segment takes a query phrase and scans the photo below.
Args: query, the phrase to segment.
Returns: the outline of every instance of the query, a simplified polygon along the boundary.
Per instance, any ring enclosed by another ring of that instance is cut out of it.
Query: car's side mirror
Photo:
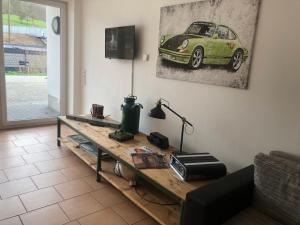
[[[219,36],[218,33],[214,33],[212,38],[214,39],[218,39]]]

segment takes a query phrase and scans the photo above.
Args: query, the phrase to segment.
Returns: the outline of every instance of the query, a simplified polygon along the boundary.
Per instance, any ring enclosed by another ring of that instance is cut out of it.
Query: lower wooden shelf
[[[110,160],[102,160],[102,171],[99,172],[102,177],[117,189],[121,192],[130,200],[155,220],[162,225],[178,225],[180,222],[180,213],[181,207],[179,204],[175,205],[166,205],[166,203],[171,203],[175,201],[166,196],[158,190],[151,185],[145,181],[138,182],[138,186],[135,188],[129,185],[129,182],[124,179],[117,176],[113,173],[113,168],[116,161]],[[97,157],[75,146],[75,144],[67,140],[61,139],[62,143],[78,156],[81,159],[92,168],[96,171]],[[162,204],[155,204],[160,203]]]

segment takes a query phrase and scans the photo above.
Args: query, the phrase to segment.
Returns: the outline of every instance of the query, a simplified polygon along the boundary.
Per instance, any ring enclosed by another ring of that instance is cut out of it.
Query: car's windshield
[[[214,24],[200,23],[193,23],[185,32],[185,34],[190,34],[199,35],[203,36],[212,37],[213,34],[215,30],[216,26]]]

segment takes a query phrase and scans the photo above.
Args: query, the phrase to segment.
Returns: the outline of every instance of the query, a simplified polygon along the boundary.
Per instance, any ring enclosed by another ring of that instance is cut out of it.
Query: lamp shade
[[[164,119],[166,118],[166,114],[165,113],[162,109],[161,106],[161,102],[159,101],[156,106],[156,107],[151,110],[149,114],[149,118],[150,117],[158,119]]]

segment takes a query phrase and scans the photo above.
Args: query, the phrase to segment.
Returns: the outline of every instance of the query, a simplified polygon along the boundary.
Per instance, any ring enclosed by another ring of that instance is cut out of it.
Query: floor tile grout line
[[[36,169],[37,169],[31,162],[31,164],[27,164],[23,165],[10,168],[2,169],[4,173],[5,172],[7,176],[7,172],[5,170],[15,169],[20,168],[26,166],[34,166],[35,168]],[[32,176],[34,176],[33,174]],[[28,175],[27,177],[29,177]],[[8,176],[7,177],[8,179]]]
[[[86,192],[88,193],[83,193],[79,195],[74,196],[70,198],[65,199],[57,189],[55,186],[58,186],[56,185],[51,186],[55,189],[62,198],[62,202],[61,200],[60,203],[66,201],[79,197],[83,197],[82,196],[90,194],[91,192],[95,192],[94,191]],[[100,204],[102,205],[101,202]]]
[[[92,190],[96,191],[94,189],[94,188],[85,181],[84,178],[86,178],[90,176],[92,175],[90,175],[82,177],[69,180],[61,171],[62,170],[56,170],[54,171],[43,173],[36,175],[30,176],[31,179],[32,177],[32,181],[33,181],[35,185],[37,185],[38,188],[38,189],[42,189],[47,188],[52,186],[54,187],[61,184],[67,183],[72,181],[81,180],[81,179],[85,182],[86,182],[88,186],[92,188]],[[38,176],[43,175],[48,173],[52,173],[53,172],[60,172],[62,176],[63,175],[66,179],[66,181],[52,185],[51,185],[44,187],[39,187],[38,184],[35,183],[34,179],[33,178],[34,176]],[[23,177],[22,179],[24,179]]]
[[[102,211],[109,208],[110,207],[105,207],[101,209],[99,209],[91,213],[85,215],[75,219],[78,220],[78,221],[83,218],[86,217],[90,216],[91,215]]]
[[[55,185],[53,186],[52,186],[57,193],[58,193],[62,200],[62,201],[59,202],[64,202],[65,200],[62,194],[58,191],[56,187],[54,187],[57,185]]]
[[[3,183],[5,183],[9,180],[4,168],[3,170],[1,169],[0,171],[2,171],[7,181],[0,183],[0,185]]]
[[[20,217],[19,216],[24,214],[23,212],[22,214],[11,216],[0,220],[0,222],[2,222],[6,220],[12,219],[16,217]],[[19,218],[21,222],[23,222],[21,220],[21,218]],[[26,210],[26,209],[25,208],[25,210]],[[24,223],[22,223],[22,224],[23,224]]]
[[[20,216],[21,215],[16,216],[18,217],[22,225],[24,225],[24,224]]]
[[[73,196],[73,197],[68,199],[64,199],[61,195],[60,196],[62,200],[54,203],[52,203],[48,205],[43,206],[32,210],[28,210],[25,206],[25,205],[22,200],[19,194],[18,196],[19,198],[23,206],[26,211],[26,213],[19,214],[19,215],[23,215],[27,213],[31,213],[38,210],[48,207],[58,204],[57,205],[61,206],[60,205],[60,203],[62,203],[69,200],[79,197],[84,197],[82,196],[86,195],[90,193],[85,193],[77,196]],[[105,207],[101,204],[99,204],[105,208],[102,209],[110,208],[109,207]],[[54,187],[53,188],[58,192],[56,193],[60,194]],[[17,197],[17,196],[13,196],[16,197]],[[27,192],[26,194],[28,194]],[[80,218],[82,218],[81,216]]]
[[[6,183],[13,181],[20,180],[27,178],[32,178],[32,177],[41,175],[54,172],[58,172],[59,171],[67,180],[68,181],[64,182],[61,183],[66,183],[66,182],[76,180],[88,177],[93,175],[80,176],[82,177],[74,178],[69,178],[64,174],[63,174],[62,170],[67,169],[69,169],[79,167],[85,167],[81,165],[74,165],[63,168],[50,171],[46,172],[42,172],[35,163],[26,163],[26,164],[13,167],[6,168],[2,169],[0,169],[1,172],[2,170],[4,174],[7,181],[0,183],[0,185]],[[40,174],[31,175],[23,177],[21,177],[14,179],[9,179],[9,178],[6,171],[4,170],[15,169],[26,166],[34,166],[34,168],[36,168],[39,173]],[[91,188],[92,186],[85,181]],[[35,184],[34,180],[32,180],[34,183]]]
[[[22,177],[12,179],[8,179],[8,181],[1,183],[0,184],[0,185],[6,183],[20,180],[27,178],[31,178],[29,177],[34,176],[40,175],[40,172],[39,174],[33,175]],[[16,167],[14,168],[19,168],[17,167]]]
[[[34,139],[38,141],[38,143],[42,143],[38,140],[40,139],[37,139],[35,136]]]
[[[91,215],[102,211],[106,209],[109,209],[111,207],[104,207],[104,208],[96,210],[96,211],[89,213],[83,216],[77,218],[73,220],[70,219],[70,222],[77,221],[79,222],[80,219],[87,217]],[[77,197],[79,197],[78,195]]]
[[[59,205],[58,206],[63,212],[69,220],[69,222],[73,222],[72,221],[68,216],[66,213],[61,207],[59,203],[61,203],[65,201],[70,200],[77,197],[81,197],[90,193],[86,193],[78,196],[75,196],[69,199],[66,199],[62,198],[62,201],[61,201],[54,203],[41,207],[32,210],[28,210],[25,206],[24,202],[22,200],[19,195],[13,197],[18,197],[24,208],[26,212],[24,213],[19,214],[11,217],[5,218],[2,220],[0,220],[1,221],[13,218],[14,217],[19,216],[21,221],[21,216],[27,214],[31,213],[35,211],[41,210],[41,209],[55,205]],[[103,209],[97,210],[91,213],[87,214],[84,216],[78,218],[75,220],[78,220],[82,218],[90,215],[103,210],[111,207],[105,207],[103,206]],[[102,207],[102,204],[100,204],[101,205]]]
[[[18,147],[14,141],[12,141],[13,144],[17,147]],[[16,137],[16,139],[17,139],[17,138]]]
[[[25,155],[37,155],[43,153],[47,153],[48,149],[44,150],[40,150],[32,152],[29,152]],[[28,149],[27,151],[29,151]],[[26,149],[25,150],[26,152]]]
[[[26,133],[28,134],[27,135],[25,134],[15,134],[16,139],[19,140],[25,139],[28,138],[33,138],[37,136],[39,134],[34,131],[30,131]]]
[[[8,197],[3,199],[2,197],[2,200],[6,200],[11,198],[18,197],[21,199],[21,196],[24,195],[35,192],[41,190],[52,187],[53,186],[48,186],[50,187],[40,188],[41,189],[38,188],[35,190],[27,192],[21,193],[11,196]]]
[[[48,161],[56,159],[49,154],[50,153],[44,152],[35,152],[37,153],[32,153],[24,154],[26,155],[25,156],[37,154],[46,153],[52,158],[50,159],[45,159],[47,160],[43,159],[41,160],[34,162],[36,161],[30,162],[29,162],[23,157],[24,155],[22,155],[23,158],[26,162],[28,164],[38,163]]]
[[[38,190],[40,190],[31,177],[31,175],[29,178],[36,188]]]
[[[39,169],[35,164],[35,163],[30,164],[35,168],[36,168],[39,173],[40,174],[34,175],[33,175],[30,177],[35,176],[42,174],[42,173]]]
[[[38,168],[38,165],[36,165],[37,163],[50,162],[50,161],[62,159],[62,158],[54,158],[54,159],[37,162],[32,163],[35,164]],[[41,173],[45,173],[46,173],[55,171],[67,168],[74,167],[72,166],[68,167],[67,165],[67,167],[53,170],[44,172],[42,172],[40,169]],[[68,156],[66,157],[63,158],[71,157],[76,157],[74,156]]]
[[[17,195],[21,197],[23,195],[29,194],[34,192],[42,190],[53,187],[54,186],[51,186],[43,188],[39,188],[36,190],[32,191],[20,194]],[[18,196],[16,195],[12,197]],[[56,190],[56,189],[55,188],[55,190]]]
[[[37,190],[29,191],[23,193],[19,193],[15,195],[10,196],[3,198],[2,196],[2,200],[4,200],[14,197],[25,194],[30,193],[34,191],[37,191],[38,189]],[[24,178],[23,177],[23,179],[24,179]],[[35,186],[35,185],[34,184],[34,186]]]
[[[113,209],[113,206],[110,207],[112,211],[118,215],[126,224],[131,225],[133,224],[128,223],[118,212]],[[116,205],[117,205],[117,204],[116,203]]]
[[[78,180],[80,180],[80,179],[91,188],[92,191],[89,192],[89,193],[92,192],[95,189],[88,182],[86,182],[86,180],[84,179],[85,177],[79,178]],[[87,176],[86,176],[87,177]]]
[[[33,163],[38,169],[41,173],[42,174],[44,174],[54,172],[62,170],[61,169],[57,169],[49,171],[43,172],[42,172],[36,164],[37,163]]]
[[[38,211],[42,209],[56,205],[58,205],[58,202],[54,203],[44,206],[31,210],[27,210],[27,208],[25,208],[26,212],[18,215],[19,217],[20,215],[20,217],[24,215],[34,213],[32,212]],[[12,218],[11,216],[10,218]]]
[[[122,203],[123,202],[120,202],[110,206],[104,206],[97,198],[92,195],[91,193],[94,193],[100,191],[102,189],[108,188],[109,187],[105,187],[97,190],[95,190],[91,192],[90,193],[91,195],[95,200],[106,208],[110,208],[115,205]],[[113,186],[111,187],[115,189]],[[126,198],[126,199],[130,200],[127,198]]]
[[[69,222],[62,224],[63,225],[67,225],[69,223],[76,222],[81,225],[81,223],[76,219],[77,220],[73,220]]]
[[[57,203],[58,207],[62,210],[63,213],[69,221],[67,222],[71,222],[71,220],[67,214],[64,210],[59,203]]]
[[[142,222],[142,221],[147,219],[150,218],[152,219],[148,214],[144,212],[145,213],[147,217],[143,218],[140,220],[139,220],[136,222],[130,225],[135,225],[140,222]],[[153,220],[154,220],[154,219],[153,218]]]
[[[29,212],[28,211],[24,203],[19,195],[16,197],[18,197],[26,212],[25,213]],[[21,214],[20,213],[20,215],[21,215]]]
[[[44,187],[38,187],[38,189],[42,189],[50,187],[53,187],[57,185],[62,184],[69,182],[69,180],[65,180],[67,181],[55,184],[52,184],[48,186]],[[45,174],[44,172],[43,174],[41,174],[37,175],[37,176]],[[39,185],[35,183],[33,179],[33,181],[37,186]],[[54,172],[58,172],[57,169],[56,171],[52,171]]]
[[[39,136],[37,137],[41,137],[52,136],[53,134],[52,135],[46,134],[47,135],[42,135],[38,133]],[[54,131],[54,135],[56,132],[57,131]],[[51,132],[50,131],[50,133],[51,133]]]
[[[22,154],[21,156],[20,156],[25,163],[26,165],[27,163],[27,162],[23,156]]]
[[[124,202],[120,202],[122,203],[118,203],[114,205],[110,206],[111,209],[124,220],[125,220],[122,215],[119,214],[118,211],[113,208],[113,207],[124,204]],[[139,208],[139,210],[141,210],[146,216],[146,217],[139,220],[132,224],[127,222],[128,221],[124,221],[130,225],[133,225],[147,218],[148,217],[150,216],[143,210]],[[129,203],[132,204],[135,206],[133,202],[129,199],[127,199],[131,202]]]
[[[3,160],[15,158],[21,158],[24,162],[26,164],[25,160],[21,157],[23,155],[18,155],[20,156],[13,156],[5,158],[0,159],[0,161]],[[10,167],[6,168],[1,168],[3,169],[7,169]],[[17,167],[19,166],[15,166],[11,168]]]

